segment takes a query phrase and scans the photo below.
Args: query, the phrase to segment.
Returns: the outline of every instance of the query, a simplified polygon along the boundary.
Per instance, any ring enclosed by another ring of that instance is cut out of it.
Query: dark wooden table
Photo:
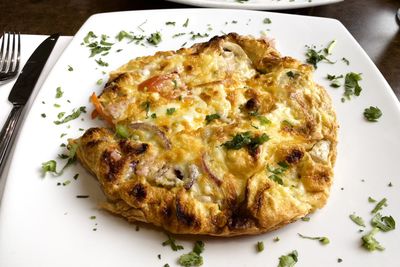
[[[395,16],[397,10],[400,6],[400,0],[346,0],[341,3],[318,7],[284,11],[280,12],[335,18],[342,22],[362,46],[378,67],[393,89],[400,100],[400,23]],[[64,35],[74,35],[83,23],[90,15],[101,12],[131,10],[174,8],[186,8],[190,6],[173,3],[161,0],[49,0],[0,0],[0,30],[13,30],[31,34],[47,34],[58,32]]]

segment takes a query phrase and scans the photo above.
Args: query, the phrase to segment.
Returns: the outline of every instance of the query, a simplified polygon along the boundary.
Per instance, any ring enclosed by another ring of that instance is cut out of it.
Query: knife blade
[[[30,57],[23,68],[9,95],[8,100],[14,105],[4,125],[0,134],[0,179],[4,169],[6,161],[10,152],[12,143],[15,137],[19,119],[25,106],[31,95],[38,79],[58,39],[59,34],[53,34],[41,43],[36,49]]]

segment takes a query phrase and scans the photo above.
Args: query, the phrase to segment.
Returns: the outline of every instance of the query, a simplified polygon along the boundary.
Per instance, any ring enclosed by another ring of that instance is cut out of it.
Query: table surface
[[[346,0],[340,3],[318,7],[277,11],[280,12],[334,18],[340,20],[360,44],[375,63],[395,92],[396,96],[400,99],[400,22],[394,17],[400,5],[399,0]],[[0,29],[30,34],[50,34],[56,32],[66,35],[74,35],[87,18],[93,14],[103,12],[151,9],[180,8],[188,8],[192,6],[172,3],[162,0],[114,0],[110,1],[98,0],[15,0],[11,1],[0,1]]]

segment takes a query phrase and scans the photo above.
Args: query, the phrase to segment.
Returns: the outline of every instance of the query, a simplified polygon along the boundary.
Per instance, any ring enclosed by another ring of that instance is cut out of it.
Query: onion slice
[[[171,143],[169,139],[168,139],[163,131],[156,126],[146,123],[142,123],[138,122],[140,123],[133,123],[128,126],[132,129],[148,131],[153,133],[157,135],[162,142],[164,148],[168,150],[171,149]]]
[[[213,173],[209,167],[208,161],[208,157],[207,153],[204,153],[202,156],[202,166],[204,170],[213,181],[219,186],[222,184],[222,180],[221,180]]]

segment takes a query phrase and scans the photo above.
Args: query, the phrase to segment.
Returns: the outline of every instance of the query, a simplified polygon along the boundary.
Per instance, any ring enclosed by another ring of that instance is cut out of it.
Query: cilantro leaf
[[[279,263],[278,267],[293,267],[298,261],[298,254],[296,250],[295,250],[290,253],[286,255],[281,256],[279,259]]]
[[[57,87],[56,90],[56,98],[61,98],[62,97],[64,92],[61,90],[61,87]]]
[[[388,199],[384,198],[382,200],[377,203],[375,207],[371,212],[373,214],[377,212],[383,208],[385,206],[387,206],[387,200]]]
[[[371,251],[377,250],[382,251],[385,249],[384,247],[380,245],[380,243],[374,238],[375,234],[380,230],[377,228],[373,228],[370,232],[362,237],[362,246],[368,250]]]
[[[348,73],[347,73],[345,77],[345,89],[344,96],[348,99],[350,99],[352,95],[356,96],[359,96],[362,90],[362,89],[358,82],[362,80],[361,73],[357,73],[352,72]]]
[[[262,252],[264,249],[264,244],[261,240],[260,242],[257,242],[257,247],[256,245],[257,249],[257,252]]]
[[[58,121],[54,121],[54,124],[58,125],[61,124],[68,122],[77,118],[82,114],[80,113],[86,113],[86,107],[84,106],[82,106],[77,109],[74,109],[72,113],[73,114],[71,114],[67,116],[63,119]]]
[[[57,162],[54,160],[50,160],[46,162],[41,163],[43,164],[42,165],[43,176],[45,176],[47,172],[49,172],[57,174],[56,167],[57,169]]]
[[[371,222],[372,226],[378,228],[384,232],[387,232],[395,229],[395,221],[392,216],[383,216],[379,213],[378,213],[372,218]]]
[[[200,266],[203,264],[203,260],[202,256],[194,252],[189,252],[191,253],[181,255],[178,261],[178,263],[182,266],[188,267],[193,266]]]
[[[212,122],[212,121],[216,119],[220,119],[221,116],[217,113],[214,114],[206,115],[205,120],[206,120],[206,124],[208,124]]]
[[[176,108],[172,107],[174,108],[169,108],[166,110],[166,114],[169,115],[171,115],[175,113],[176,112]]]
[[[365,225],[364,221],[361,217],[354,214],[351,214],[350,216],[349,214],[349,218],[356,224],[360,226],[365,227]]]
[[[163,246],[167,246],[169,245],[173,251],[181,250],[184,249],[183,246],[179,245],[176,244],[176,240],[171,236],[167,234],[168,239],[162,243]]]
[[[370,106],[370,107],[365,109],[363,114],[366,119],[371,122],[377,122],[378,120],[382,115],[382,114],[381,110],[377,107]]]
[[[153,33],[146,39],[148,43],[153,44],[151,45],[156,45],[160,43],[162,40],[162,38],[160,32],[156,32],[154,33]]]
[[[329,239],[326,237],[311,237],[303,235],[299,233],[298,234],[301,238],[313,240],[318,240],[321,244],[326,245],[330,243]]]

